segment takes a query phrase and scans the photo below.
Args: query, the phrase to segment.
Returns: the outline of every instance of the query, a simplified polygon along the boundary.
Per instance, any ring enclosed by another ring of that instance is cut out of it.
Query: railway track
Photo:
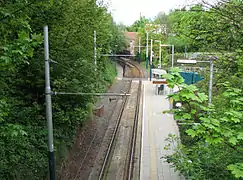
[[[145,78],[145,74],[144,73],[136,62],[130,60],[126,58],[121,58],[117,61],[120,63],[124,66],[129,66],[131,71],[132,72],[128,73],[128,77],[133,78]]]
[[[76,180],[81,179],[89,179],[93,180],[102,179],[106,179],[108,174],[116,175],[109,170],[114,158],[114,153],[117,148],[117,141],[119,137],[119,131],[122,125],[124,128],[124,110],[127,111],[127,105],[133,101],[134,110],[131,114],[131,118],[129,126],[131,133],[124,137],[127,137],[125,144],[127,150],[126,155],[122,155],[125,163],[124,166],[127,167],[122,169],[122,174],[124,175],[124,179],[131,179],[133,174],[134,154],[135,153],[136,141],[137,125],[139,109],[141,88],[141,81],[132,81],[137,77],[144,77],[143,71],[134,62],[127,60],[121,60],[133,67],[135,75],[128,80],[123,80],[124,85],[122,88],[125,93],[129,93],[133,92],[133,96],[126,96],[121,99],[121,98],[116,99],[113,103],[115,103],[114,107],[108,112],[112,112],[105,119],[101,121],[96,121],[94,127],[93,131],[89,132],[83,134],[85,138],[81,141],[80,145],[83,150],[76,154],[74,158],[72,163],[68,165],[69,172],[63,173],[66,175],[61,177],[60,176],[57,178],[61,180],[72,179]],[[101,124],[96,127],[96,123]],[[80,164],[76,167],[75,164]],[[101,131],[99,127],[103,129]],[[112,177],[107,179],[113,179]]]
[[[125,98],[122,104],[121,110],[119,114],[115,129],[112,135],[112,137],[107,150],[102,166],[101,170],[100,170],[98,180],[109,179],[114,179],[118,177],[121,179],[131,180],[133,178],[134,160],[136,145],[137,132],[139,117],[140,98],[141,94],[142,84],[141,80],[139,80],[138,84],[135,88],[137,89],[130,93],[136,95],[134,104],[136,108],[132,114],[132,122],[129,126],[129,123],[125,123],[126,128],[130,127],[130,137],[128,138],[120,137],[118,133],[122,134],[122,130],[119,131],[120,127],[122,129],[121,125],[122,121],[126,121],[123,114],[128,102],[127,102],[129,97]],[[124,138],[122,146],[128,145],[124,149],[125,152],[121,152],[121,148],[116,141],[119,141],[119,138]],[[143,73],[137,65],[130,62],[126,61],[126,63],[131,63],[137,70],[140,77],[144,77]],[[132,81],[130,79],[130,90],[131,92]],[[115,165],[122,166],[116,169]],[[129,132],[129,129],[124,130]],[[117,157],[121,155],[121,157],[117,158]],[[121,159],[118,162],[117,159]]]
[[[108,165],[111,158],[113,149],[114,149],[115,140],[117,136],[117,134],[121,120],[124,110],[128,97],[127,98],[127,95],[122,103],[121,109],[119,114],[117,122],[115,128],[114,132],[113,132],[111,140],[108,147],[107,152],[104,159],[101,170],[99,174],[99,175],[98,179],[101,180],[103,179],[105,175],[108,168]],[[130,79],[129,90],[131,87],[132,82]]]
[[[94,163],[95,163],[98,152],[99,154],[100,148],[104,140],[104,137],[107,131],[110,130],[113,132],[112,124],[116,122],[118,111],[120,110],[121,102],[124,100],[120,98],[116,98],[109,102],[109,106],[105,110],[106,114],[102,117],[97,117],[93,120],[90,120],[86,126],[82,128],[83,130],[79,134],[74,145],[72,150],[74,153],[69,157],[68,161],[64,162],[58,174],[57,179],[62,180],[67,180],[71,179],[75,180],[84,179],[88,179],[93,167],[95,167]],[[122,89],[124,92],[128,92],[130,88],[130,81],[120,81],[116,84],[116,88],[114,88],[112,92],[120,93]],[[100,163],[99,162],[97,166],[98,168]],[[109,133],[108,136],[112,136]],[[105,100],[109,101],[109,99]],[[97,179],[97,177],[93,179]]]
[[[133,128],[132,139],[130,151],[129,164],[128,175],[127,180],[131,180],[133,176],[133,172],[134,158],[137,135],[138,123],[139,119],[139,115],[140,109],[139,110],[140,104],[140,100],[142,87],[142,83],[140,79],[139,84],[137,96],[136,111],[135,109],[134,123]]]

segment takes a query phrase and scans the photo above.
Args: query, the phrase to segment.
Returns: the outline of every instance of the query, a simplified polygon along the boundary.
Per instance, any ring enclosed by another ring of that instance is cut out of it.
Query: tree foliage
[[[243,90],[229,86],[229,83],[222,84],[222,93],[221,95],[225,102],[220,106],[208,105],[207,99],[208,101],[207,95],[202,92],[194,85],[187,85],[183,83],[183,80],[178,71],[178,69],[172,69],[170,74],[164,75],[165,78],[167,78],[168,86],[172,88],[176,85],[179,89],[179,92],[168,96],[176,102],[180,102],[184,105],[179,109],[171,109],[180,126],[182,145],[179,143],[175,153],[167,158],[168,161],[174,163],[175,167],[186,177],[190,179],[236,179],[227,170],[231,170],[235,177],[242,177],[242,170],[241,165],[243,160],[242,151],[242,131],[243,133],[242,125],[243,121],[242,110],[242,105]],[[174,143],[178,141],[178,139],[171,137],[170,142]]]
[[[204,1],[198,5],[192,6],[189,10],[183,9],[172,11],[169,15],[168,19],[171,24],[171,33],[167,39],[170,42],[174,44],[177,51],[182,52],[185,46],[192,52],[199,51],[219,57],[214,61],[215,69],[213,81],[213,104],[208,105],[207,101],[207,97],[209,74],[206,70],[204,74],[205,80],[198,84],[189,86],[182,83],[182,79],[179,75],[178,70],[172,70],[166,77],[170,86],[178,86],[181,91],[171,96],[174,100],[182,103],[182,108],[170,110],[174,113],[179,125],[181,142],[172,156],[167,157],[167,160],[173,163],[175,167],[181,171],[187,179],[233,179],[242,178],[242,167],[243,157],[242,146],[243,120],[242,111],[243,83],[242,79],[243,75],[242,56],[242,29],[240,28],[242,20],[242,1],[226,0],[220,0],[213,4],[209,1]],[[199,60],[207,60],[211,58],[206,55]],[[176,142],[178,139],[171,137],[169,142]]]
[[[98,57],[97,71],[95,71],[93,55],[94,55],[93,34],[95,29],[97,32],[97,48],[98,54],[122,50],[125,46],[125,41],[123,35],[114,23],[112,18],[103,5],[90,0],[32,1],[21,0],[15,1],[0,1],[0,19],[1,23],[0,32],[0,125],[0,144],[1,148],[0,153],[1,157],[0,164],[0,179],[41,179],[47,175],[47,134],[45,114],[44,83],[44,60],[43,37],[43,26],[48,24],[49,28],[50,52],[50,58],[58,63],[51,63],[51,84],[53,91],[76,92],[102,92],[106,89],[107,85],[111,84],[116,73],[112,62],[108,58]],[[88,117],[89,108],[87,104],[94,103],[96,99],[91,96],[64,96],[53,96],[53,113],[55,149],[57,156],[57,163],[59,166],[66,155],[65,152],[72,143],[78,127],[83,124]]]

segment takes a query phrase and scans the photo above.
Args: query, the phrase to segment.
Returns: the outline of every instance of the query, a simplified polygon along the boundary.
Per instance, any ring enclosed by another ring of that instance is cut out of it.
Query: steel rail
[[[120,58],[120,61],[122,61],[126,63],[128,63],[136,67],[139,72],[139,76],[141,76],[138,78],[144,78],[145,77],[144,73],[136,63],[128,59],[124,58]]]
[[[133,131],[131,145],[130,151],[129,166],[128,171],[128,175],[126,179],[129,180],[133,179],[132,178],[133,173],[134,157],[136,145],[137,133],[138,124],[139,118],[139,113],[140,109],[139,111],[140,103],[141,91],[142,83],[140,79],[138,89],[137,100],[134,119]]]
[[[123,113],[128,97],[129,96],[125,96],[124,100],[121,107],[116,124],[115,129],[113,132],[111,140],[108,147],[107,152],[104,159],[101,170],[100,169],[98,180],[100,180],[104,179],[105,175],[109,169],[108,167],[110,160],[111,160],[115,142],[115,140],[117,136],[120,125],[121,120]],[[129,180],[132,178],[132,174],[134,161],[133,160],[135,151],[136,141],[137,128],[138,124],[139,112],[140,96],[141,92],[141,80],[139,80],[138,92],[137,97],[137,103],[136,107],[135,112],[132,134],[132,138],[130,146],[130,150],[128,164],[129,164],[128,168],[124,171]],[[143,72],[139,67],[139,66],[128,59],[123,58],[125,59],[120,58],[120,61],[123,61],[132,65],[139,71],[139,75],[140,77],[144,77],[144,73]],[[131,88],[132,82],[132,78],[131,78],[129,86],[129,91],[126,93],[129,93]]]
[[[125,96],[125,98],[122,104],[122,106],[118,116],[118,120],[116,124],[115,129],[112,135],[112,138],[110,142],[108,147],[107,152],[104,159],[101,170],[100,169],[98,180],[100,180],[104,179],[106,173],[109,169],[108,167],[110,160],[111,160],[115,142],[120,124],[123,113],[128,97],[129,96]],[[138,123],[140,98],[141,90],[141,80],[139,80],[139,86],[137,98],[137,103],[135,111],[134,121],[133,128],[132,132],[133,132],[130,148],[130,153],[129,157],[130,159],[128,163],[129,164],[128,168],[124,171],[127,175],[128,179],[131,179],[132,175],[133,165],[133,159],[135,151],[136,140],[136,136]],[[127,63],[131,64],[139,71],[139,75],[140,77],[144,77],[144,75],[142,71],[140,69],[138,65],[127,59],[120,59],[120,61],[123,61]],[[130,92],[132,81],[132,77],[129,85],[129,89],[128,93]]]
[[[122,105],[119,113],[117,122],[115,128],[114,132],[113,132],[111,141],[110,141],[106,155],[104,160],[102,166],[101,170],[100,170],[98,179],[101,180],[104,176],[106,172],[108,163],[111,157],[111,155],[114,144],[116,138],[120,123],[127,100],[128,99],[126,95],[125,98],[123,102],[122,101]],[[131,79],[129,86],[129,90],[130,92],[132,81]]]
[[[83,157],[81,164],[80,162],[80,166],[78,170],[74,179],[75,180],[77,179],[80,173],[82,168],[83,168],[85,164],[84,164],[87,158],[89,153],[90,153],[92,146],[92,145],[96,139],[97,138],[98,130],[97,130],[92,138],[91,142],[89,143],[87,152],[85,154],[84,159]],[[114,113],[111,113],[108,118],[110,120],[113,114]],[[130,91],[130,85],[129,83],[128,91]],[[117,105],[117,104],[116,102],[114,109],[116,109]],[[109,94],[119,94],[117,93],[106,93]],[[129,94],[124,93],[127,95],[126,98]],[[85,94],[84,92],[83,94]]]

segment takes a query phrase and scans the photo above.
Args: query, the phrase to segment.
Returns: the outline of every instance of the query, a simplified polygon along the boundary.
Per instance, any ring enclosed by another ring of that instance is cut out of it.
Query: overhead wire
[[[127,92],[121,93],[91,93],[75,92],[53,92],[53,95],[85,95],[100,96],[130,96],[130,94],[126,93]]]

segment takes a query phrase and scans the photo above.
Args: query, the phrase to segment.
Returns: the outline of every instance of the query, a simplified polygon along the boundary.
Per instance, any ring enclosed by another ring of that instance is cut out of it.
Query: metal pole
[[[94,60],[95,68],[95,72],[97,69],[97,55],[96,42],[96,31],[94,31]]]
[[[174,45],[172,45],[172,69],[174,66]]]
[[[44,45],[45,63],[45,92],[46,110],[46,114],[48,130],[48,140],[49,158],[49,170],[50,180],[56,180],[55,167],[54,147],[53,142],[53,132],[52,113],[52,107],[51,96],[50,77],[49,58],[49,49],[48,30],[48,26],[44,26]]]
[[[210,74],[209,89],[209,104],[213,103],[212,102],[212,93],[213,79],[213,68],[214,64],[212,58],[210,61]]]
[[[172,69],[174,66],[174,45],[171,45],[172,51],[172,58],[171,56],[172,62]],[[173,100],[172,100],[170,105],[171,107],[172,109],[173,107]],[[170,94],[172,94],[174,90],[171,88],[170,89]]]
[[[148,32],[146,32],[146,69],[148,69]]]
[[[139,52],[138,61],[140,64],[141,52],[141,45],[140,47],[141,43],[141,37],[139,37]]]
[[[153,39],[151,39],[151,45],[150,58],[150,82],[152,79],[152,59],[153,53],[152,49],[153,43]]]
[[[152,47],[153,45],[153,39],[151,39],[151,43],[150,56],[150,65],[152,65],[152,61],[153,51]]]
[[[161,69],[161,41],[160,41],[159,54],[159,65]]]
[[[183,57],[187,58],[187,48],[185,44],[185,56]]]

